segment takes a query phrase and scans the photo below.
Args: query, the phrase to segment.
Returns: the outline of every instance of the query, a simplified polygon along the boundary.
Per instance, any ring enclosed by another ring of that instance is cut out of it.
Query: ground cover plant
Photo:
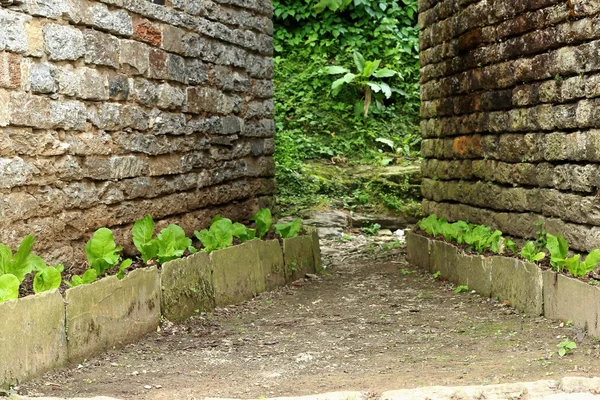
[[[418,123],[419,95],[418,30],[416,26],[417,0],[357,0],[353,1],[275,0],[274,6],[276,161],[276,175],[278,182],[278,202],[286,215],[297,210],[322,204],[363,209],[375,207],[403,212],[403,205],[415,199],[415,194],[398,191],[365,182],[343,193],[345,200],[341,205],[336,200],[340,198],[335,186],[317,176],[308,167],[309,160],[346,165],[375,165],[412,163],[418,156],[420,139]],[[336,82],[335,72],[345,73],[344,77]]]
[[[534,242],[530,241],[525,243],[518,252],[515,242],[502,236],[502,232],[483,225],[470,224],[464,220],[450,223],[445,218],[439,218],[435,215],[431,215],[417,223],[419,228],[432,237],[442,238],[447,241],[466,246],[467,250],[480,254],[487,252],[519,256],[532,263],[537,263],[547,259],[549,267],[555,271],[562,273],[567,272],[577,278],[589,278],[591,273],[600,265],[600,249],[594,249],[584,258],[579,254],[571,254],[567,241],[559,232],[556,236],[548,233],[543,230],[544,238],[539,238]],[[537,245],[544,243],[544,248],[540,250]]]
[[[302,233],[302,219],[296,219],[285,223],[273,224],[273,216],[269,209],[263,208],[252,217],[256,227],[252,228],[218,215],[214,217],[209,228],[194,233],[199,242],[199,250],[194,247],[192,238],[187,237],[184,230],[176,224],[170,224],[155,235],[155,222],[149,214],[134,223],[132,230],[132,238],[134,245],[141,255],[136,263],[132,258],[123,259],[122,254],[123,247],[117,246],[112,230],[105,228],[98,229],[86,244],[87,268],[79,275],[72,275],[69,280],[63,279],[65,268],[63,264],[48,266],[42,258],[31,253],[36,239],[32,236],[26,236],[14,254],[10,247],[0,243],[0,302],[18,298],[21,290],[28,291],[22,288],[23,282],[32,274],[32,290],[35,294],[59,288],[63,284],[69,288],[92,283],[104,276],[113,274],[122,280],[130,268],[144,266],[149,263],[163,264],[170,261],[198,251],[211,252],[251,240],[265,239],[269,237],[292,238]]]

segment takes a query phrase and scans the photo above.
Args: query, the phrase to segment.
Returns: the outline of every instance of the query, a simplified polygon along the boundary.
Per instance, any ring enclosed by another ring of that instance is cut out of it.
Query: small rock
[[[379,236],[393,236],[393,232],[391,230],[387,229],[380,229],[378,233]]]
[[[316,280],[320,279],[318,275],[309,273],[307,273],[305,274],[306,278],[307,278],[311,279]]]
[[[153,388],[152,387],[151,385],[145,385],[144,388],[145,389],[149,390]]]

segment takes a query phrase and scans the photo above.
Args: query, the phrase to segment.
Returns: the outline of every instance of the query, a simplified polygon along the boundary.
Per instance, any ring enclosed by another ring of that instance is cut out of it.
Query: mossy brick
[[[528,262],[524,262],[514,258],[495,256],[490,259],[492,267],[492,297],[498,297],[500,300],[507,301],[514,307],[519,310],[528,314],[539,315],[543,314],[542,272],[537,265]]]
[[[486,258],[480,255],[468,255],[459,253],[457,257],[457,264],[458,284],[469,286],[469,289],[474,290],[482,296],[490,297],[492,290],[492,265],[489,258]]]
[[[544,314],[547,318],[565,321],[572,321],[574,325],[583,328],[587,328],[588,334],[592,336],[600,336],[599,312],[600,300],[600,288],[592,286],[585,282],[559,274],[553,271],[548,270],[543,272],[543,282]]]
[[[7,387],[12,384],[37,376],[51,369],[66,364],[67,360],[67,340],[65,330],[65,306],[63,298],[57,290],[10,301],[0,304],[0,369],[0,387]]]
[[[430,271],[433,273],[440,272],[442,276],[455,283],[459,283],[458,270],[457,272],[458,254],[459,249],[450,244],[440,241],[432,240],[430,244]]]
[[[162,291],[161,302],[161,313],[168,319],[172,321],[181,321],[193,315],[198,311],[208,312],[214,310],[215,305],[214,292],[212,281],[210,255],[204,252],[200,252],[190,256],[165,263],[161,270],[161,287]]]
[[[239,303],[252,298],[256,294],[265,290],[265,279],[262,273],[259,256],[259,249],[256,241],[250,241],[243,244],[215,251],[210,254],[213,288],[214,286],[215,302],[217,307],[225,306]]]
[[[431,272],[430,257],[430,239],[418,234],[411,232],[407,232],[406,238],[407,254],[407,262]]]
[[[285,266],[286,278],[287,282],[291,282],[303,278],[306,273],[314,273],[315,269],[313,249],[313,239],[311,235],[304,235],[286,239],[283,240],[283,249]]]
[[[74,363],[93,356],[109,348],[135,341],[150,332],[156,331],[159,324],[160,314],[160,277],[156,267],[134,270],[121,281],[114,276],[110,276],[88,285],[84,285],[68,289],[66,293],[66,309],[69,361]]]
[[[261,273],[265,280],[265,289],[269,291],[286,284],[283,252],[279,240],[262,241],[256,241],[258,250]]]

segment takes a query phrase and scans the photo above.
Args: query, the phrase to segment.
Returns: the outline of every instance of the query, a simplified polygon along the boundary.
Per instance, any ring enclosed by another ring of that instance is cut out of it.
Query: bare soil
[[[196,316],[180,326],[164,321],[160,331],[120,350],[114,350],[76,366],[48,374],[42,378],[19,386],[20,394],[69,397],[101,395],[127,399],[151,399],[155,400],[200,399],[206,396],[248,398],[311,394],[342,390],[362,390],[368,393],[379,393],[387,390],[435,385],[489,384],[577,376],[593,376],[600,367],[600,344],[575,328],[540,317],[523,316],[505,304],[470,293],[456,293],[453,286],[407,264],[402,249],[385,250],[379,245],[364,242],[324,243],[328,275],[260,296],[244,304]],[[576,341],[578,346],[573,353],[561,358],[555,353],[564,336]]]

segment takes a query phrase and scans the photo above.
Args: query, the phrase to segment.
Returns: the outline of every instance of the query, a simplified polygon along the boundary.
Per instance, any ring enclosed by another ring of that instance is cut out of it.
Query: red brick
[[[162,36],[161,29],[157,26],[149,21],[145,19],[138,19],[134,21],[134,38],[135,38],[148,43],[154,46],[160,46],[162,43]]]

